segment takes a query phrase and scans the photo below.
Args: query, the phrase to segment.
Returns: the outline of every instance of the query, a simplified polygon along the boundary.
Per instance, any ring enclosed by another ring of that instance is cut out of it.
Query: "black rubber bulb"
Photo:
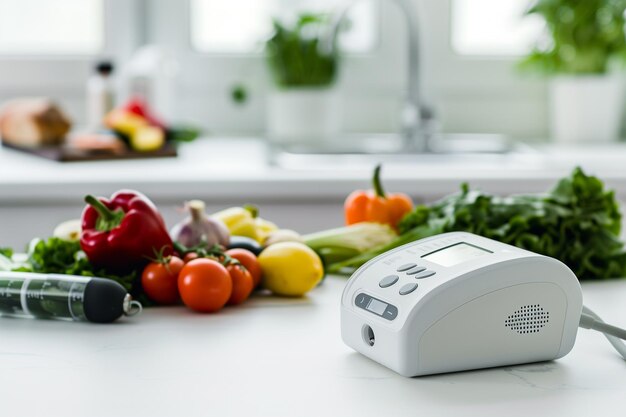
[[[83,305],[85,316],[90,322],[101,323],[109,323],[114,321],[121,317],[124,313],[124,304],[128,293],[121,284],[111,280],[99,278],[93,278],[88,283],[85,289]]]

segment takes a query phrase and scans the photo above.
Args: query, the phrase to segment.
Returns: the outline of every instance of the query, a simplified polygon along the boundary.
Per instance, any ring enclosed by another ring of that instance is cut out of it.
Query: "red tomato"
[[[254,283],[254,287],[258,286],[261,280],[261,268],[256,256],[251,252],[245,249],[238,248],[234,249],[231,249],[225,252],[229,256],[237,260],[249,271]]]
[[[179,274],[184,265],[183,261],[177,257],[173,256],[164,262],[153,262],[147,265],[143,271],[141,280],[143,289],[149,298],[159,304],[171,304],[176,303],[179,299],[178,285],[177,282]]]
[[[201,312],[215,312],[219,310],[224,306],[231,296],[233,288],[233,282],[226,268],[216,261],[204,258],[193,260],[186,264],[181,271],[178,278],[178,288],[182,299],[185,305],[191,309]]]
[[[254,287],[254,282],[250,273],[243,265],[238,265],[232,264],[226,267],[226,268],[229,273],[233,283],[232,293],[228,302],[229,305],[236,305],[241,303],[249,297]]]
[[[196,259],[199,257],[197,253],[193,252],[190,252],[186,254],[183,259],[185,264],[191,261],[192,260]]]

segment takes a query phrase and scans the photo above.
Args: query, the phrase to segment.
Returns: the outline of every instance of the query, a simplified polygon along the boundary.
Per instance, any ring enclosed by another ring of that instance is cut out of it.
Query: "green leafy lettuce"
[[[623,243],[619,238],[622,217],[613,191],[606,190],[602,181],[595,177],[586,175],[580,168],[576,168],[570,176],[562,179],[551,192],[541,195],[515,195],[507,197],[499,197],[469,189],[464,183],[459,194],[452,195],[430,206],[419,205],[399,223],[400,236],[388,245],[329,267],[329,272],[350,271],[379,254],[388,250],[419,239],[441,233],[455,231],[465,231],[477,234],[535,252],[556,258],[568,265],[580,279],[602,279],[626,276],[626,254]]]

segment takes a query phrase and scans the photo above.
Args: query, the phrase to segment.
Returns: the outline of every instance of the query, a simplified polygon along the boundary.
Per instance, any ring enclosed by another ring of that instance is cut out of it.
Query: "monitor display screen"
[[[426,255],[422,256],[422,258],[439,265],[446,267],[450,267],[476,258],[493,252],[483,248],[470,244],[464,242],[460,242],[442,249],[439,249]]]
[[[372,298],[370,302],[367,307],[367,310],[371,311],[379,315],[383,314],[387,306],[387,304],[376,299]]]

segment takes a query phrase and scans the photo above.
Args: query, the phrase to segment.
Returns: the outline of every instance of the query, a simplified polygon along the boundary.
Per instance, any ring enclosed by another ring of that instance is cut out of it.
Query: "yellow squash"
[[[277,230],[279,226],[258,216],[258,208],[248,205],[243,207],[234,207],[223,210],[212,215],[212,217],[223,222],[229,230],[232,235],[243,236],[255,239],[258,243],[263,243],[269,234]]]

